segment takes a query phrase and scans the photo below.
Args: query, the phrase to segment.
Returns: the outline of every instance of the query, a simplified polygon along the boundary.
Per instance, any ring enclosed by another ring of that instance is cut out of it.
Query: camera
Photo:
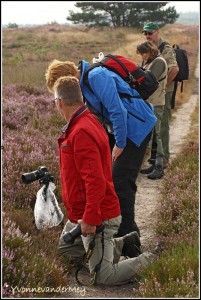
[[[69,243],[73,244],[75,239],[81,235],[82,234],[81,230],[81,226],[79,223],[77,226],[68,232],[63,235],[63,239],[65,243]],[[104,229],[104,225],[102,224],[96,227],[96,233],[99,233],[103,231]]]
[[[37,180],[39,180],[40,183],[50,183],[48,182],[53,181],[53,178],[48,171],[48,170],[45,166],[41,166],[37,169],[39,170],[32,171],[34,172],[26,173],[22,174],[21,179],[22,177],[22,180],[25,184],[29,184]]]

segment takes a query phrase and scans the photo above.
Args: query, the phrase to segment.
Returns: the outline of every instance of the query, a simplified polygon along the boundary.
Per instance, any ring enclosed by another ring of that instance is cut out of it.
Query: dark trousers
[[[115,162],[113,162],[112,172],[115,189],[120,202],[121,213],[122,217],[122,222],[120,225],[118,232],[118,236],[122,236],[133,231],[137,231],[140,235],[140,231],[135,221],[135,197],[137,189],[136,182],[137,177],[140,170],[147,147],[151,137],[151,132],[143,142],[140,147],[137,147],[131,140],[127,139],[127,144],[122,153]],[[114,136],[109,134],[107,135],[109,136],[111,151],[115,143]]]

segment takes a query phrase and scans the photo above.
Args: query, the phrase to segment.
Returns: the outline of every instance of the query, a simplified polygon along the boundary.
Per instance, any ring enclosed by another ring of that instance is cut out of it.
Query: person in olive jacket
[[[177,63],[175,51],[171,45],[167,44],[161,52],[161,47],[165,40],[161,36],[159,24],[155,22],[149,22],[144,24],[142,32],[145,37],[147,41],[154,43],[160,51],[163,57],[166,61],[168,67],[167,82],[166,87],[165,102],[164,111],[162,116],[161,129],[161,133],[164,155],[164,168],[168,165],[170,158],[170,122],[172,113],[171,112],[171,107],[172,99],[174,88],[174,79],[179,71],[178,65]],[[155,162],[157,145],[156,143],[152,145],[152,152],[150,157],[149,162]]]

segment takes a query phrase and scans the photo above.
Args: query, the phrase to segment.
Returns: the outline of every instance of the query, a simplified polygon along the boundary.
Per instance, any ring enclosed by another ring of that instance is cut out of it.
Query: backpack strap
[[[172,47],[175,49],[180,49],[180,47],[176,44],[175,43]]]
[[[93,251],[95,247],[95,243],[96,233],[93,238],[90,242],[88,248],[88,249],[82,260],[82,262],[80,266],[76,271],[75,276],[76,280],[79,285],[83,285],[84,286],[78,278],[78,274],[83,267],[88,263],[93,253]],[[96,284],[97,274],[101,267],[101,265],[104,255],[104,230],[102,230],[101,245],[102,243],[102,254],[101,258],[99,262],[95,267],[93,272],[93,276],[89,285],[86,286],[92,285],[94,285]]]
[[[133,76],[128,70],[122,62],[115,56],[111,54],[107,54],[107,56],[106,54],[102,61],[103,62],[104,62],[106,57],[106,59],[109,58],[110,58],[116,61],[123,69],[127,75],[127,76],[129,80],[126,82],[130,83],[133,79]],[[101,65],[101,62],[100,63]]]
[[[160,46],[158,48],[160,52],[161,53],[162,53],[166,45],[170,45],[169,46],[171,45],[167,42],[166,41],[162,42]]]
[[[100,63],[95,63],[90,65],[87,69],[84,75],[84,79],[83,77],[84,82],[89,90],[93,93],[94,93],[89,83],[88,77],[88,73],[92,70],[97,67],[101,66],[103,65],[99,62]]]
[[[174,83],[174,89],[172,94],[171,105],[171,109],[174,109],[175,107],[175,101],[177,90],[178,83],[176,80]],[[183,82],[182,83],[183,85]]]
[[[167,76],[165,76],[159,80],[157,81],[159,82],[163,81]]]

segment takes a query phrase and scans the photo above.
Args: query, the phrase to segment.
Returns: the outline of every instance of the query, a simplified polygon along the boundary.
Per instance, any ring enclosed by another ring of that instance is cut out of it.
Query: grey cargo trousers
[[[105,285],[109,286],[126,284],[132,280],[135,276],[139,274],[141,268],[154,261],[156,256],[150,252],[146,252],[134,258],[131,258],[119,261],[122,252],[123,244],[123,237],[113,238],[114,234],[118,231],[119,226],[121,222],[121,216],[117,217],[106,221],[102,221],[105,227],[104,232],[104,254],[100,269],[98,273],[97,272],[96,284],[101,285]],[[60,238],[58,248],[59,254],[63,255],[66,257],[77,258],[81,258],[88,249],[88,245],[93,238],[93,235],[87,235],[87,237],[81,236],[76,239],[73,245],[65,243],[62,237],[65,233],[75,227],[78,224],[67,221]],[[100,262],[102,255],[102,245],[101,241],[102,233],[96,234],[95,243],[95,247],[92,255],[89,261],[89,269],[92,276],[96,265]]]

